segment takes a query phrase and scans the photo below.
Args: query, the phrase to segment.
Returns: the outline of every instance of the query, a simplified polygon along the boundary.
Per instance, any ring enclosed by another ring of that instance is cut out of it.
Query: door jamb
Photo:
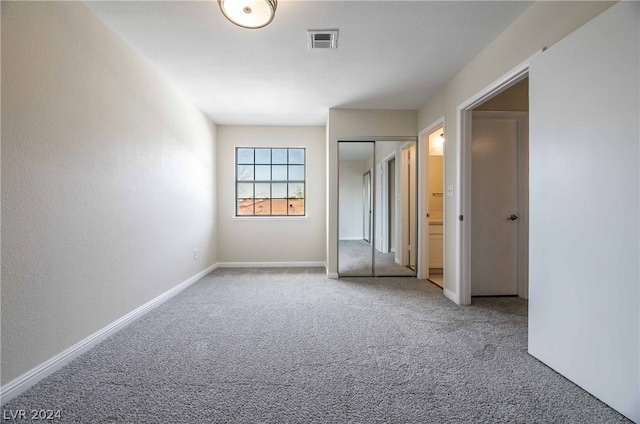
[[[457,209],[459,213],[459,223],[456,227],[456,252],[455,265],[457,272],[455,293],[445,290],[443,294],[459,305],[471,305],[471,280],[470,276],[471,264],[470,256],[471,252],[471,180],[472,176],[471,163],[471,130],[472,110],[490,98],[509,88],[529,75],[529,62],[534,55],[468,99],[457,107],[457,123],[456,158],[458,173],[457,178],[459,190],[457,201]]]

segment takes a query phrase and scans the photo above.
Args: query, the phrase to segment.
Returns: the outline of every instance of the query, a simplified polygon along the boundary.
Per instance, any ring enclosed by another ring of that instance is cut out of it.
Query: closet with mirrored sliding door
[[[416,276],[417,250],[417,146],[416,139],[412,137],[352,139],[339,140],[338,159],[338,271],[339,277],[364,276]]]

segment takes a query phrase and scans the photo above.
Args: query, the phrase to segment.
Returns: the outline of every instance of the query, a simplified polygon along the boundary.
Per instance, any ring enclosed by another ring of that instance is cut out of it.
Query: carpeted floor
[[[454,306],[432,283],[411,278],[372,278],[327,280],[322,269],[226,269],[215,271],[4,406],[4,410],[60,409],[62,419],[56,422],[93,423],[123,422],[132,423],[479,423],[622,423],[628,420],[527,354],[527,302],[518,298],[477,298],[471,307]]]
[[[375,256],[374,271],[372,271],[372,246],[364,240],[340,240],[338,248],[339,252],[338,267],[339,275],[344,276],[365,276],[370,275],[383,276],[415,276],[415,271],[405,266],[402,266],[395,263],[395,253],[381,253],[375,249]]]

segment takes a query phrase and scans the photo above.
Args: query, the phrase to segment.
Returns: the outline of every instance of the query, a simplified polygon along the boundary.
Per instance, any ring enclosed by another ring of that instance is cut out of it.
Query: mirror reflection
[[[374,142],[339,142],[339,165],[338,174],[339,178],[338,257],[338,271],[340,276],[373,276],[373,248],[371,243],[373,232],[373,166]]]
[[[417,154],[415,142],[397,141],[377,141],[373,142],[339,142],[339,216],[338,271],[340,276],[414,276],[416,272],[417,218]]]

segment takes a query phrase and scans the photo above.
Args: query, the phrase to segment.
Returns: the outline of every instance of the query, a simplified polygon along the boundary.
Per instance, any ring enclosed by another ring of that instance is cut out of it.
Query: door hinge
[[[464,220],[464,216],[463,215],[459,215],[459,221],[463,221]]]

